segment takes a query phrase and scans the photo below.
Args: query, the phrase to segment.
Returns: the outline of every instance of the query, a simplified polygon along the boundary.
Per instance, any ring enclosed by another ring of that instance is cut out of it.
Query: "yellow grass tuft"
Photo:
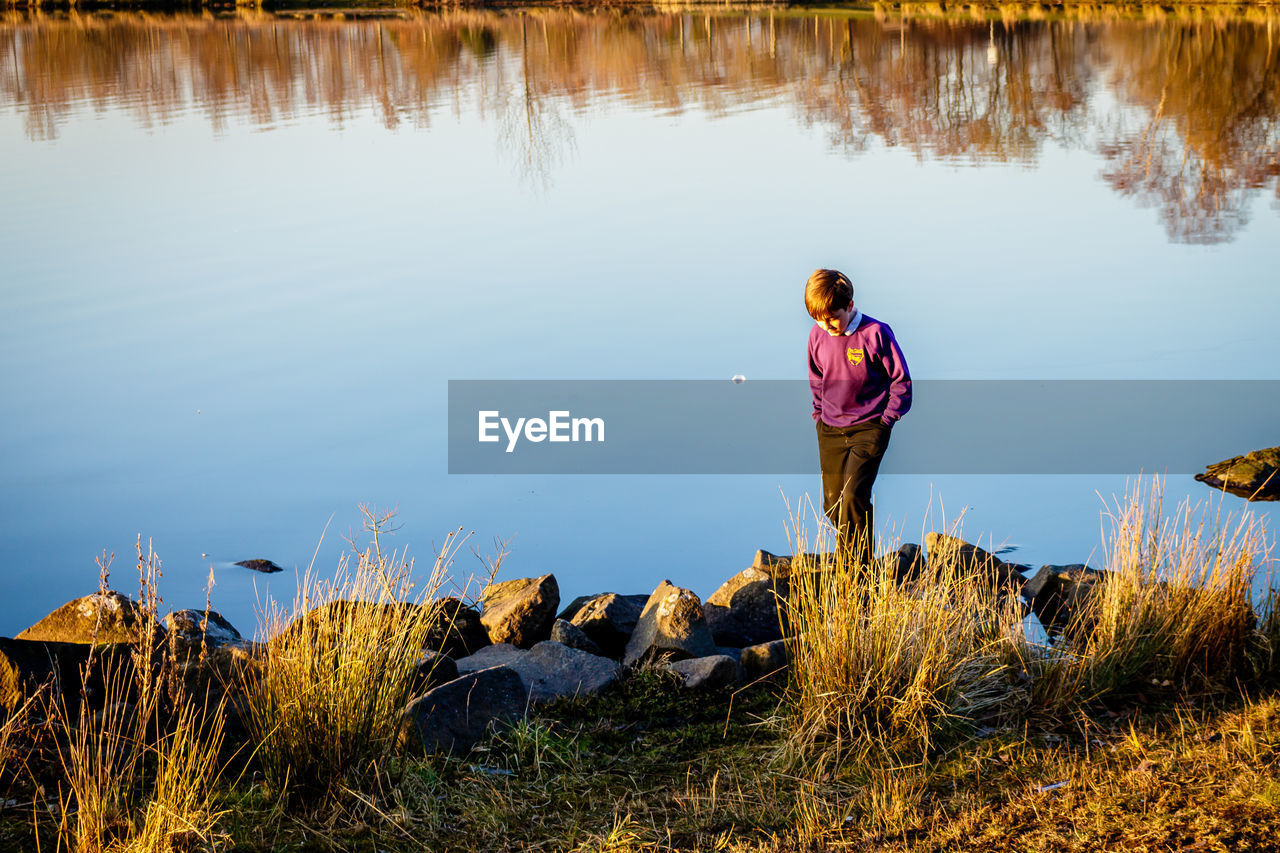
[[[408,701],[411,681],[439,609],[435,594],[462,540],[450,533],[422,589],[414,587],[413,562],[397,552],[384,553],[379,538],[388,532],[391,514],[379,515],[362,506],[373,543],[355,553],[355,565],[344,555],[335,579],[327,581],[306,573],[290,610],[275,605],[263,615],[264,650],[257,670],[246,675],[247,723],[258,745],[258,756],[270,786],[291,800],[316,801],[331,798],[354,786],[366,786],[381,776],[396,746],[402,712]]]

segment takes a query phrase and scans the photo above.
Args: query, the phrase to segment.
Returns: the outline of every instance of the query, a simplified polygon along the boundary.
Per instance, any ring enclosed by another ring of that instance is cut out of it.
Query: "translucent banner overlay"
[[[451,380],[448,384],[448,469],[450,474],[806,474],[819,470],[810,390],[806,380],[725,380]],[[894,428],[880,474],[1192,474],[1219,460],[1280,443],[1280,380],[916,380],[911,410]]]

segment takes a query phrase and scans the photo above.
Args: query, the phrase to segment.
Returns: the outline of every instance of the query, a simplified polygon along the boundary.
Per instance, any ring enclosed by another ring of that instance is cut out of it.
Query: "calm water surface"
[[[209,565],[217,567],[213,604],[247,632],[257,598],[293,595],[293,571],[268,579],[225,564],[261,555],[292,569],[334,565],[362,501],[400,508],[398,541],[422,559],[459,525],[483,554],[510,539],[506,576],[556,572],[565,597],[605,589],[643,593],[667,576],[706,595],[761,547],[785,550],[787,507],[817,489],[817,472],[791,477],[472,477],[447,474],[443,415],[449,378],[801,378],[808,319],[800,299],[806,274],[820,264],[850,271],[863,309],[892,324],[917,378],[1280,379],[1280,287],[1280,36],[1274,16],[1132,20],[977,20],[780,12],[692,14],[557,10],[393,14],[345,21],[251,14],[221,18],[125,15],[0,17],[0,449],[0,634],[11,634],[96,584],[95,554],[114,551],[117,587],[130,590],[133,539],[150,537],[164,561],[167,605],[200,606]],[[905,539],[963,511],[967,537],[1019,545],[1023,563],[1098,560],[1101,509],[1127,482],[1122,476],[883,477],[877,488],[878,517]],[[1210,497],[1188,477],[1173,477],[1170,497]],[[468,553],[459,577],[482,566]]]

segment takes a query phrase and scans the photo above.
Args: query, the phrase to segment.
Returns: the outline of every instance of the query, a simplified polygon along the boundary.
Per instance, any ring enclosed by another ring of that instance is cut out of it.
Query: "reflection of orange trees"
[[[1122,115],[1101,151],[1109,162],[1104,177],[1117,191],[1158,207],[1172,238],[1188,242],[1217,242],[1229,238],[1247,220],[1251,196],[1271,183],[1280,198],[1280,124],[1280,45],[1275,44],[1269,27],[1241,27],[1228,30],[1207,26],[1152,28],[1118,27],[1111,37],[1114,91],[1136,109],[1136,115]]]
[[[1194,8],[1136,13],[1114,8],[1076,10],[1073,20],[1053,20],[1002,9],[958,17],[922,6],[905,14],[809,15],[782,13],[641,12],[622,9],[455,10],[433,13],[404,11],[383,18],[294,20],[246,10],[228,19],[125,14],[108,17],[17,15],[0,18],[0,104],[18,108],[33,138],[52,138],[70,113],[87,106],[127,110],[145,124],[164,123],[190,110],[202,111],[217,128],[233,119],[268,127],[297,115],[324,115],[340,125],[358,113],[375,114],[391,129],[403,122],[427,126],[439,113],[469,112],[496,123],[504,146],[530,174],[544,176],[573,140],[567,115],[594,103],[635,104],[669,113],[692,107],[718,114],[761,104],[793,105],[804,122],[826,129],[834,144],[856,152],[874,140],[927,156],[979,161],[1033,161],[1047,143],[1099,149],[1108,161],[1105,177],[1117,190],[1160,205],[1172,236],[1185,240],[1226,240],[1243,219],[1249,195],[1276,181],[1277,78],[1271,34],[1275,14],[1253,10],[1235,18]],[[1106,83],[1126,107],[1117,112],[1101,94]]]

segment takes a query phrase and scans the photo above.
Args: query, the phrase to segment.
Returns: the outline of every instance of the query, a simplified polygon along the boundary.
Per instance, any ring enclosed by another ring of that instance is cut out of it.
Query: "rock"
[[[1061,633],[1086,605],[1098,582],[1104,573],[1081,563],[1061,566],[1049,565],[1042,566],[1032,578],[1026,582],[1023,588],[1023,595],[1030,605],[1032,611],[1047,631],[1053,634]]]
[[[660,657],[679,659],[712,655],[715,646],[700,600],[692,591],[674,586],[665,579],[650,596],[626,647],[623,662],[627,666],[633,666],[645,660]]]
[[[556,617],[558,620],[571,621],[574,617],[586,603],[602,594],[592,594],[588,595],[579,596],[566,605]]]
[[[785,638],[741,649],[740,663],[743,669],[744,679],[749,682],[772,676],[785,670],[789,663],[789,655]]]
[[[581,606],[571,621],[599,647],[605,656],[618,659],[623,657],[628,642],[635,629],[649,597],[645,595],[624,595],[606,593],[593,597]]]
[[[60,689],[70,711],[74,713],[82,698],[89,700],[92,707],[99,707],[107,696],[102,675],[104,669],[114,672],[123,682],[123,694],[131,693],[133,672],[130,644],[97,645],[0,638],[0,707],[10,713],[48,685]],[[93,653],[95,664],[87,680],[83,680],[85,664]],[[116,695],[113,699],[123,700],[124,696]],[[51,700],[59,702],[56,693]]]
[[[391,625],[394,620],[415,618],[422,615],[419,605],[412,603],[388,602],[370,602],[347,600],[335,600],[322,603],[298,616],[279,633],[281,639],[299,635],[308,643],[327,644],[342,644],[364,625]]]
[[[163,637],[164,630],[150,614],[122,593],[100,592],[72,600],[17,635],[16,639],[66,643],[138,643],[146,636],[148,625],[154,627],[156,639]]]
[[[1271,501],[1280,500],[1280,447],[1272,447],[1254,451],[1207,466],[1205,473],[1195,475],[1196,480],[1251,501]]]
[[[776,555],[763,549],[757,549],[751,568],[762,570],[773,576],[784,576],[790,571],[791,557]]]
[[[483,594],[481,621],[493,643],[510,643],[521,648],[529,648],[548,637],[559,605],[559,589],[554,575],[549,574],[536,578],[517,579],[490,585]]]
[[[460,674],[456,662],[448,656],[431,650],[424,650],[416,663],[410,682],[410,696],[419,696],[436,687],[458,678]]]
[[[215,611],[209,611],[207,617],[204,610],[187,609],[172,612],[165,616],[163,624],[168,633],[168,638],[179,654],[198,654],[202,646],[202,636],[206,652],[233,642],[240,642],[242,638],[238,631],[228,621]]]
[[[620,675],[621,668],[615,661],[555,642],[547,641],[536,645],[511,666],[520,676],[528,692],[530,704],[539,704],[563,697],[590,695],[598,693],[614,683]]]
[[[519,674],[506,666],[496,666],[462,675],[457,679],[436,687],[409,703],[403,713],[400,737],[402,746],[418,745],[427,753],[443,751],[459,755],[469,751],[493,723],[504,723],[518,718],[525,712],[527,692]]]
[[[737,661],[726,655],[712,655],[665,663],[665,668],[672,672],[680,679],[682,688],[691,690],[712,689],[736,686],[740,681],[740,667]]]
[[[761,569],[750,567],[732,577],[708,598],[704,613],[717,645],[743,647],[781,638],[784,634],[785,608],[779,608],[779,595],[785,600],[789,585],[786,577],[775,580],[769,573]]]
[[[927,567],[925,553],[919,544],[908,543],[901,546],[897,553],[887,558],[894,561],[895,576],[900,584],[909,583],[918,579]]]
[[[728,656],[732,658],[736,661],[740,661],[742,655],[743,649],[738,647],[725,647],[717,646],[714,650],[714,654]]]
[[[550,635],[550,641],[560,643],[571,648],[580,650],[598,656],[604,656],[602,651],[596,643],[584,632],[577,626],[563,619],[557,619],[553,624]]]
[[[283,571],[282,567],[267,559],[256,558],[234,562],[234,565],[246,568],[263,573],[275,573]]]
[[[497,666],[511,666],[524,655],[524,651],[511,644],[504,643],[488,645],[472,655],[456,659],[456,666],[460,675]]]
[[[1025,580],[1021,570],[1030,568],[1018,564],[1008,563],[981,548],[949,535],[931,531],[926,537],[929,571],[935,572],[944,567],[953,565],[963,574],[989,578],[995,586],[1008,591],[1020,591]]]
[[[472,654],[489,645],[490,641],[477,610],[456,597],[447,597],[438,601],[433,613],[434,623],[428,633],[426,643],[427,647],[457,659]]]

